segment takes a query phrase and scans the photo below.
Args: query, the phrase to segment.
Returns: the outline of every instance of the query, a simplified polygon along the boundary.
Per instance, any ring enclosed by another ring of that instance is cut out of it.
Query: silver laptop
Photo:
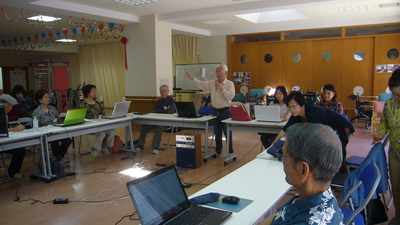
[[[105,116],[101,118],[108,119],[114,119],[119,118],[126,117],[127,113],[128,113],[131,102],[132,101],[124,101],[120,102],[116,102],[114,107],[113,112],[111,116]]]
[[[127,183],[127,187],[142,225],[175,224],[180,225],[189,223],[198,225],[203,224],[212,225],[216,225],[220,224],[230,216],[232,212],[206,207],[191,204],[187,197],[186,193],[181,184],[178,174],[174,165],[172,165],[158,170],[150,174]],[[205,211],[208,213],[201,212],[201,215],[191,215],[191,211]],[[183,216],[186,220],[186,222],[179,221]],[[194,216],[189,218],[188,220],[187,216]]]
[[[256,105],[254,106],[255,112],[255,118],[257,121],[274,122],[282,122],[282,120],[280,117],[280,107],[278,106],[270,106]]]

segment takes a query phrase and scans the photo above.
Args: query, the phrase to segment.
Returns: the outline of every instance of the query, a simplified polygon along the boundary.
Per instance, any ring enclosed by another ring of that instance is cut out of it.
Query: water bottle
[[[37,129],[39,126],[39,122],[36,116],[35,115],[32,121],[32,127],[33,129]]]

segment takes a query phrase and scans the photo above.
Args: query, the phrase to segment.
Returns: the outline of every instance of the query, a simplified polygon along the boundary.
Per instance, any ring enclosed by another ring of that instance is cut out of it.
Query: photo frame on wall
[[[233,79],[234,85],[244,85],[249,86],[251,83],[251,77],[250,72],[234,72],[233,75]]]

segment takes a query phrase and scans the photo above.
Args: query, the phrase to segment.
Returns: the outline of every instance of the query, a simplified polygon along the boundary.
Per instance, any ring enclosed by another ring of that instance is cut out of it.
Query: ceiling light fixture
[[[296,9],[287,9],[285,10],[268,11],[266,12],[254,13],[235,15],[235,16],[248,21],[259,24],[260,23],[264,23],[288,21],[307,19],[309,19],[310,18],[298,10]]]
[[[62,18],[55,17],[42,15],[36,15],[38,16],[33,16],[28,18],[28,20],[33,20],[45,22],[50,22],[58,20],[61,20]]]
[[[222,19],[218,19],[216,20],[202,21],[202,23],[210,25],[219,25],[231,23],[232,22]]]
[[[157,3],[157,0],[113,0],[116,2],[124,4],[133,5],[133,6],[140,5],[148,4],[153,3]]]
[[[340,7],[338,8],[340,12],[347,12],[362,11],[369,10],[369,9],[368,5],[354,5],[356,6],[352,6]]]
[[[74,39],[59,39],[55,41],[59,42],[63,42],[68,43],[75,42],[78,40]]]

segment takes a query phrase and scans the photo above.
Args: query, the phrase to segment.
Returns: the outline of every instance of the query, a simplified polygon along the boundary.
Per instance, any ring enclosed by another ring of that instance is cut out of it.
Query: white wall
[[[202,63],[213,63],[218,62],[222,64],[227,64],[227,51],[226,36],[216,36],[214,37],[200,37],[199,42],[200,43],[199,48],[199,62]]]

